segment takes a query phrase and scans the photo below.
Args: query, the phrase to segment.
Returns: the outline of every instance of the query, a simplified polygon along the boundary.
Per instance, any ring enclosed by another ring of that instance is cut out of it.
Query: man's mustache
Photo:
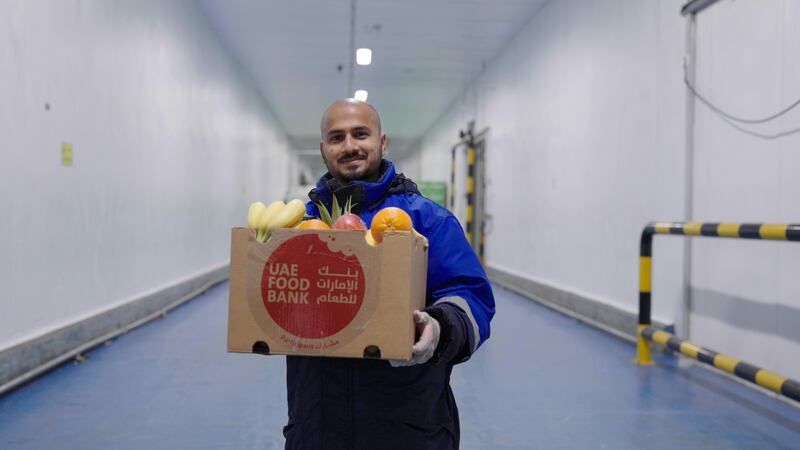
[[[353,153],[346,154],[340,157],[337,161],[341,163],[353,160],[359,160],[366,159],[366,154],[365,154],[361,152],[351,152]]]

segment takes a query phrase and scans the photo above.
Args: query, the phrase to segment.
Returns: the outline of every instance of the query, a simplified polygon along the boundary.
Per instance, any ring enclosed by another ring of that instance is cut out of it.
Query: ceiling
[[[353,91],[349,90],[351,63],[351,0],[197,0],[214,28],[255,81],[296,147],[316,147],[319,133],[319,119],[324,109],[336,99],[353,96],[354,89],[366,89],[369,93],[368,101],[380,112],[384,129],[394,143],[392,151],[401,151],[422,136],[448,108],[465,87],[517,34],[547,0],[355,0],[354,46],[373,48],[372,65],[353,67]]]

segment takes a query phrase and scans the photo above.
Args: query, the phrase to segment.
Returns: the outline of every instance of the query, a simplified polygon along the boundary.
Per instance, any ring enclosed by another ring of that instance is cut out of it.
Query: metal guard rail
[[[800,382],[788,378],[781,375],[702,347],[688,341],[677,338],[669,333],[657,329],[651,326],[652,239],[655,234],[718,237],[767,240],[800,241],[800,224],[707,223],[693,222],[651,222],[644,229],[641,236],[640,253],[639,321],[637,329],[637,352],[636,363],[642,365],[652,365],[650,346],[651,341],[704,363],[716,367],[734,375],[797,401],[800,401]]]

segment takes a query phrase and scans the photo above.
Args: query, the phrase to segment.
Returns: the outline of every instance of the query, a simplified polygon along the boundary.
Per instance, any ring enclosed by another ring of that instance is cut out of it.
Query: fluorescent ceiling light
[[[354,99],[362,101],[366,101],[368,96],[368,92],[365,90],[357,90],[354,95]]]
[[[372,57],[372,50],[368,48],[360,48],[356,50],[356,61],[358,65],[370,65]]]

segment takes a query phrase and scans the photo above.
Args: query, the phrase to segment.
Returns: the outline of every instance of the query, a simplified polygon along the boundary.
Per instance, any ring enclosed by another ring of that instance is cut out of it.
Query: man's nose
[[[352,136],[348,134],[348,135],[345,136],[344,147],[345,150],[352,150],[357,149],[356,143]]]

